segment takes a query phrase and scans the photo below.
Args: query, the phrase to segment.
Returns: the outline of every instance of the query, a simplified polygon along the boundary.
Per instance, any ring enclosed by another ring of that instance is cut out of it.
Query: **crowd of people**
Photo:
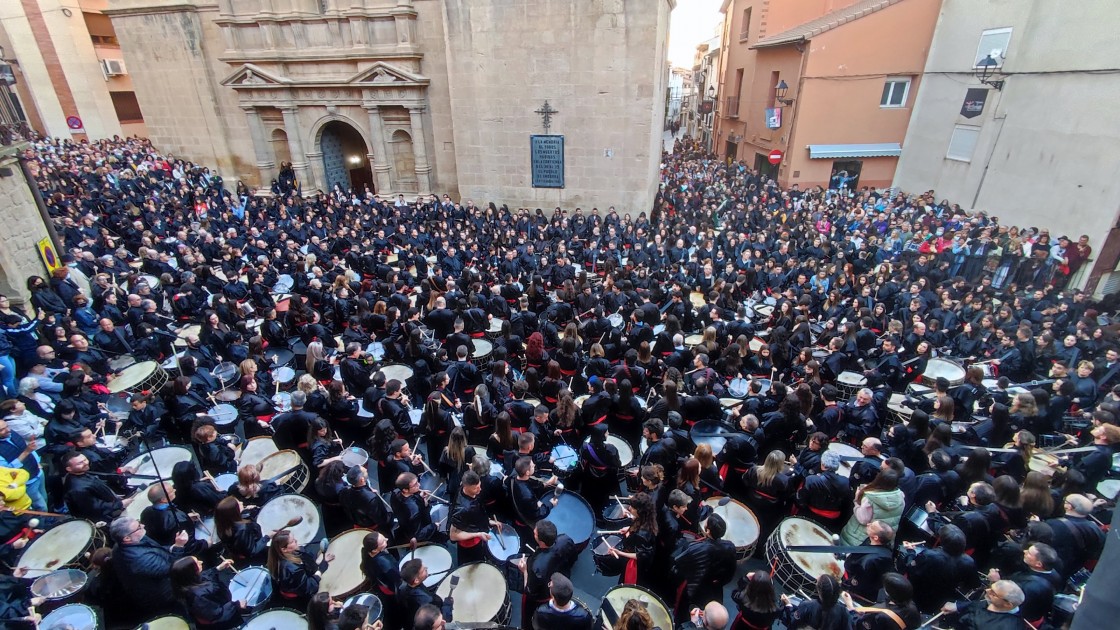
[[[60,603],[31,589],[34,578],[68,565],[87,574],[83,599],[113,628],[174,614],[206,629],[236,628],[271,607],[298,611],[312,628],[440,628],[452,621],[491,622],[537,629],[768,628],[917,628],[931,614],[948,628],[1019,628],[1063,623],[1061,604],[1080,589],[1102,548],[1117,489],[1109,478],[1120,443],[1120,352],[1115,331],[1085,293],[1064,286],[1091,255],[1089,243],[967,212],[928,193],[783,188],[740,163],[717,158],[685,138],[663,157],[661,189],[650,212],[514,209],[432,196],[384,198],[367,191],[308,192],[286,165],[265,196],[135,138],[91,142],[35,140],[25,155],[64,246],[63,267],[27,280],[29,303],[0,295],[0,477],[10,477],[0,518],[0,616],[11,628]],[[637,596],[583,603],[573,567],[581,553]],[[53,529],[88,522],[91,540],[77,554],[43,555]],[[766,567],[738,575],[752,556],[768,558]],[[794,535],[799,527],[825,532],[823,542]],[[509,598],[521,595],[520,618],[511,618]],[[352,592],[371,593],[359,603],[343,603]]]

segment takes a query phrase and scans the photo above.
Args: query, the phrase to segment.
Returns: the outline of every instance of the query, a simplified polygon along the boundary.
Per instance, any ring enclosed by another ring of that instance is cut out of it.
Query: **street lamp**
[[[784,80],[780,80],[778,84],[775,87],[775,92],[776,100],[780,103],[787,106],[791,105],[795,99],[791,98],[787,99],[785,97],[788,91],[788,86]]]
[[[999,71],[1001,63],[995,56],[999,51],[993,51],[993,54],[989,54],[984,58],[978,61],[974,70],[974,75],[982,84],[991,86],[998,91],[1002,91],[1005,81],[1001,79],[992,79]]]

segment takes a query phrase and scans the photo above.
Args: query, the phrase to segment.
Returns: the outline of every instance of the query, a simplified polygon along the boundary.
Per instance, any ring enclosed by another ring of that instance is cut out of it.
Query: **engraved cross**
[[[558,110],[554,110],[546,100],[542,108],[534,111],[536,113],[542,116],[542,122],[546,136],[547,134],[548,136],[550,128],[552,115],[560,113]]]

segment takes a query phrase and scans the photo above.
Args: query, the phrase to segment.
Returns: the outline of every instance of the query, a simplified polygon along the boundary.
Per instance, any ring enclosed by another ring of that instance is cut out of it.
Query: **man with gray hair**
[[[340,502],[354,527],[369,528],[386,534],[390,533],[393,516],[383,498],[368,486],[368,474],[362,466],[353,466],[346,472],[346,480],[349,485],[340,492]]]
[[[837,473],[842,463],[838,453],[826,450],[821,456],[821,472],[807,476],[796,495],[797,504],[812,514],[828,528],[834,530],[845,522],[846,516],[845,511],[852,503],[852,492],[848,480]]]
[[[121,516],[111,522],[109,532],[116,545],[113,551],[113,568],[121,584],[125,587],[122,591],[130,604],[146,618],[174,612],[177,606],[169,575],[172,564],[186,554],[184,547],[189,540],[186,531],[180,531],[175,537],[173,545],[169,547],[162,546],[146,535],[146,528],[140,521],[128,516]]]
[[[874,436],[879,434],[879,423],[878,412],[873,402],[874,392],[866,387],[859,390],[854,398],[844,405],[841,432],[851,444],[868,436]]]
[[[1026,624],[1020,613],[1020,608],[1025,598],[1023,591],[1016,583],[1009,580],[998,580],[986,589],[983,601],[972,601],[966,600],[945,603],[942,607],[942,613],[959,615],[956,626],[960,630],[1022,630]]]
[[[289,449],[306,448],[308,434],[310,423],[317,415],[303,409],[307,399],[307,394],[301,391],[294,391],[291,395],[291,410],[274,417],[271,423],[274,433],[273,439],[279,449]]]

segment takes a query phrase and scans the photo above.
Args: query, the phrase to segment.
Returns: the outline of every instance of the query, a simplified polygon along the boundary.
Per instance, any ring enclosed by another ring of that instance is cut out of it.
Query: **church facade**
[[[110,0],[109,10],[152,141],[164,151],[217,169],[231,185],[237,179],[266,188],[284,163],[291,163],[304,189],[365,188],[382,195],[441,194],[516,207],[609,207],[634,213],[649,209],[657,187],[665,97],[669,16],[674,0],[187,0]],[[563,136],[563,187],[533,187],[531,135]]]

